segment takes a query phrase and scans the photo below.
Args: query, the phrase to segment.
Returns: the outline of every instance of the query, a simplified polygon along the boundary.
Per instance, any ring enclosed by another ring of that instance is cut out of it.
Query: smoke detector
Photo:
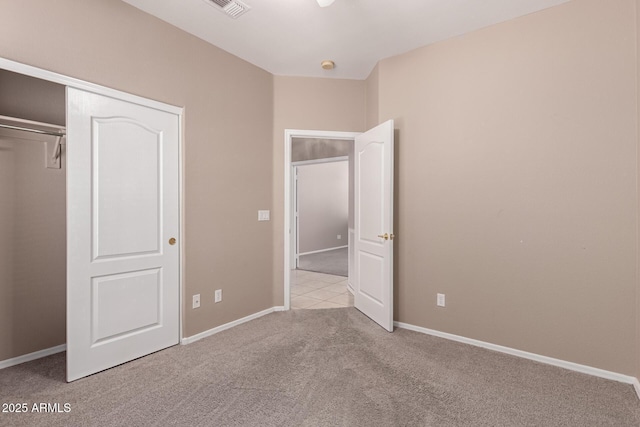
[[[235,19],[247,12],[252,8],[244,3],[238,0],[204,0],[205,2],[219,11],[234,19]]]

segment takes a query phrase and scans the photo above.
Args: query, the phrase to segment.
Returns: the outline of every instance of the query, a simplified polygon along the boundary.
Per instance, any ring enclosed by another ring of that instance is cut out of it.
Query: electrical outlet
[[[339,239],[340,241],[342,237],[339,233],[337,236],[338,241]]]
[[[222,291],[220,288],[219,290],[215,290],[214,299],[215,297],[215,303],[218,303],[222,301]]]
[[[200,307],[200,294],[194,294],[192,298],[192,308],[195,309]]]
[[[258,221],[269,221],[270,219],[270,211],[268,210],[259,210],[258,213]]]
[[[445,307],[445,294],[442,294],[438,293],[437,296],[437,306],[441,307]]]

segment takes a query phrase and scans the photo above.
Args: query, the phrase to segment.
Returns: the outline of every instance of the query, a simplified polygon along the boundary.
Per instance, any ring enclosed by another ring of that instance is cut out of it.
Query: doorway
[[[293,162],[293,178],[294,189],[293,193],[294,223],[292,228],[294,247],[294,268],[303,270],[348,277],[348,258],[349,198],[349,156],[344,156],[297,162]]]
[[[320,273],[308,272],[296,269],[298,261],[296,255],[298,244],[298,234],[296,228],[296,213],[295,198],[296,184],[294,172],[294,165],[304,165],[304,162],[324,160],[334,158],[347,158],[349,169],[350,182],[352,182],[353,170],[352,161],[348,161],[352,156],[354,139],[360,133],[345,132],[288,130],[285,133],[285,245],[284,253],[285,265],[284,289],[285,309],[292,308],[291,298],[301,296],[297,290],[292,290],[292,286],[308,285],[305,291],[313,292],[308,289],[315,286],[320,290],[325,287],[328,292],[340,291],[347,298],[343,298],[349,304],[349,295],[345,295],[334,285],[339,284],[349,289],[348,275],[345,282],[344,277],[328,275],[322,276],[313,276]],[[350,231],[348,226],[347,236],[340,235],[342,240],[347,240],[346,244],[350,249],[349,240]],[[316,297],[328,297],[333,298],[332,294],[318,292]],[[349,197],[349,212],[353,212],[353,207],[352,197]],[[318,309],[323,307],[317,303],[313,303]],[[301,305],[307,305],[311,301],[306,301]],[[338,241],[336,232],[334,239]],[[349,265],[351,257],[349,253]]]
[[[0,182],[0,363],[40,351],[56,352],[63,351],[65,342],[66,284],[66,152],[64,148],[64,137],[60,139],[61,145],[56,145],[59,137],[65,133],[65,86],[0,69]]]
[[[288,311],[291,307],[292,259],[292,218],[295,213],[291,202],[294,185],[292,178],[291,157],[294,138],[329,138],[353,141],[353,192],[353,233],[349,232],[349,290],[354,294],[354,307],[359,310],[388,331],[393,332],[393,241],[395,236],[393,230],[394,121],[389,120],[363,133],[285,130],[285,164],[284,273],[284,309]]]

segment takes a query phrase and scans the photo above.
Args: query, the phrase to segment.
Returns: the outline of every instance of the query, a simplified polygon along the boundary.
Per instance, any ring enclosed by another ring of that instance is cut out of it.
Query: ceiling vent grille
[[[251,9],[248,5],[238,0],[203,0],[207,3],[212,6],[216,9],[224,13],[230,17],[235,19],[247,12]]]

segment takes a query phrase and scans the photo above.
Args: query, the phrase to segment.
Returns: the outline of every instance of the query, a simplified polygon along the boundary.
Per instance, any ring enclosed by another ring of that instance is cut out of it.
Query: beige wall
[[[380,124],[379,117],[379,88],[380,84],[379,79],[379,65],[376,65],[368,77],[365,82],[366,98],[366,128],[370,129]]]
[[[365,130],[365,82],[351,80],[274,76],[273,169],[273,199],[272,203],[273,241],[273,267],[274,305],[279,306],[284,304],[283,286],[284,274],[283,268],[284,180],[284,129],[343,131],[359,132]]]
[[[636,367],[635,377],[640,379],[640,278],[638,270],[636,273],[636,351],[635,355]],[[638,26],[640,23],[640,0],[635,0],[636,18],[636,70],[637,74],[636,87],[636,94],[640,103],[640,66],[637,64],[640,59],[640,30]],[[636,222],[636,249],[637,265],[640,265],[640,253],[639,249],[640,239],[640,231],[638,228],[640,224]],[[640,190],[640,170],[636,170],[636,175],[637,181],[636,188]],[[640,109],[638,109],[636,104],[637,122],[640,126]],[[636,165],[640,165],[640,150],[636,150],[637,156]],[[636,194],[636,199],[639,203],[636,207],[637,212],[640,213],[640,198]],[[637,145],[640,146],[640,135],[638,132],[635,137],[638,138]],[[640,220],[640,214],[636,217]]]
[[[0,56],[167,103],[185,107],[184,147],[185,179],[185,301],[190,302],[192,294],[200,293],[202,304],[198,310],[184,306],[184,335],[189,336],[272,306],[272,222],[257,222],[257,209],[270,209],[272,201],[271,187],[272,159],[273,82],[270,74],[138,10],[120,1],[108,0],[80,1],[76,0],[36,1],[4,0],[0,17]],[[213,306],[214,289],[223,288],[224,301]]]
[[[311,138],[292,138],[291,157],[291,162],[298,162],[312,160],[325,159],[335,157],[349,156],[353,145],[352,141],[333,139]]]
[[[66,122],[65,115],[65,86],[20,74],[0,69],[0,115],[15,117],[36,121],[64,126]]]
[[[349,165],[348,160],[343,161],[303,165],[297,167],[297,201],[299,230],[298,241],[298,253],[304,253],[325,250],[348,245],[349,193]]]
[[[47,169],[44,164],[44,140],[54,145],[55,137],[0,129],[0,361],[66,343],[66,259],[65,255],[66,239],[65,173],[63,160],[61,169]],[[65,124],[65,90],[63,86],[17,74],[0,70],[0,115],[10,116],[63,125]]]
[[[636,272],[637,159],[636,24],[635,0],[615,1],[579,0],[382,61],[379,65],[379,119],[396,119],[397,134],[396,231],[396,319],[403,322],[630,375],[639,373],[636,346],[637,285]],[[447,308],[436,308],[436,293],[446,293]]]
[[[47,169],[44,164],[45,156],[44,139],[54,144],[55,138],[16,134],[29,139],[18,139],[4,136],[6,132],[0,131],[0,361],[65,343],[66,262],[65,252],[66,242],[65,169]]]

